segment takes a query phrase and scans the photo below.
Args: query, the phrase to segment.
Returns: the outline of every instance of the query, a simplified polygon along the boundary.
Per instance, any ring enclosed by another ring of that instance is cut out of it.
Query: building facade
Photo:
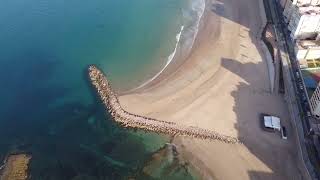
[[[320,0],[279,0],[280,3],[283,8],[285,7],[287,3],[289,3],[299,6],[316,6],[320,4]]]
[[[288,28],[291,32],[290,36],[291,36],[292,39],[304,39],[309,37],[307,36],[312,36],[320,32],[320,7],[316,6],[312,6],[302,7],[297,6],[292,3],[287,3],[287,4],[284,10],[283,14],[288,24]]]
[[[291,33],[290,34],[291,39],[295,42],[295,50],[296,56],[299,61],[302,60],[306,62],[309,60],[315,60],[320,59],[320,48],[319,43],[320,37],[319,39],[320,29],[320,0],[279,0],[280,4],[284,7],[283,14],[288,25],[288,29]]]
[[[298,40],[300,41],[296,41],[295,48],[296,56],[299,61],[302,60],[315,60],[320,58],[320,45],[318,40]]]
[[[312,96],[310,100],[311,110],[312,114],[318,118],[320,118],[320,86],[318,83],[318,85]]]
[[[320,0],[293,0],[293,4],[295,4],[299,6],[307,6],[305,5],[311,6],[309,5],[313,6],[316,6],[320,4]]]

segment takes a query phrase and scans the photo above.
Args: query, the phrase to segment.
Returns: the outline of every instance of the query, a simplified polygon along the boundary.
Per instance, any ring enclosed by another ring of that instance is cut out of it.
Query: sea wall
[[[123,109],[120,104],[117,96],[112,89],[111,86],[106,77],[98,68],[91,64],[88,69],[89,77],[92,84],[95,88],[99,97],[106,108],[106,110],[110,113],[114,120],[122,126],[126,128],[140,129],[153,132],[166,134],[174,136],[177,135],[187,136],[204,139],[214,140],[218,140],[227,143],[240,143],[240,141],[236,138],[220,134],[216,132],[196,127],[190,126],[186,126],[175,123],[142,116],[130,113]]]
[[[259,42],[260,44],[260,48],[264,56],[262,57],[265,61],[267,65],[268,69],[269,78],[270,82],[270,91],[271,93],[274,92],[275,80],[275,68],[273,62],[274,61],[273,57],[266,44],[267,43],[268,43],[265,38],[265,34],[268,23],[270,23],[270,17],[268,18],[266,13],[265,10],[264,0],[259,0],[259,9],[261,21],[261,25],[259,29],[258,36],[260,38]]]

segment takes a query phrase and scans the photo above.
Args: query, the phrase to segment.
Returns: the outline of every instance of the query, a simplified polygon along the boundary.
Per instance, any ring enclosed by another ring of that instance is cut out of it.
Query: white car
[[[274,132],[276,130],[281,131],[281,129],[280,118],[278,117],[272,116],[265,114],[261,114],[261,120],[262,128],[267,131],[272,132]]]

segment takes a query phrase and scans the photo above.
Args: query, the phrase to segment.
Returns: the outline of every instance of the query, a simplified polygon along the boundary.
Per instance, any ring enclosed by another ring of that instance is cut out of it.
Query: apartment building
[[[316,6],[320,4],[320,0],[279,0],[280,3],[283,8],[284,8],[287,3],[291,3],[298,6],[309,6],[307,5],[311,6],[309,5],[314,6]]]
[[[295,48],[296,56],[299,61],[304,60],[312,60],[319,59],[320,57],[320,41],[316,39],[314,40],[297,40],[295,44]]]
[[[288,24],[288,28],[291,32],[291,35],[290,33],[292,39],[305,39],[309,37],[309,36],[313,36],[319,32],[320,32],[320,6],[299,6],[295,5],[292,3],[287,3],[287,4],[284,10],[283,14]]]

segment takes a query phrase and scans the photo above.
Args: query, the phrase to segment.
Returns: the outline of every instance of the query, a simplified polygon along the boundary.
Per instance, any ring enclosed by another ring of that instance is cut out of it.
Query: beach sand
[[[123,108],[130,112],[163,120],[176,122],[208,129],[227,135],[239,138],[244,144],[229,145],[219,142],[182,137],[176,137],[174,141],[183,157],[190,162],[201,172],[203,179],[302,179],[296,161],[298,154],[292,127],[291,127],[287,108],[283,96],[277,93],[270,93],[270,83],[267,66],[260,48],[259,33],[263,25],[261,20],[258,0],[208,0],[197,38],[191,54],[186,60],[175,62],[166,69],[164,73],[151,84],[135,92],[120,96],[119,100]],[[268,133],[260,129],[259,113],[269,113],[280,117],[282,124],[288,128],[288,140],[282,140],[279,133]]]

